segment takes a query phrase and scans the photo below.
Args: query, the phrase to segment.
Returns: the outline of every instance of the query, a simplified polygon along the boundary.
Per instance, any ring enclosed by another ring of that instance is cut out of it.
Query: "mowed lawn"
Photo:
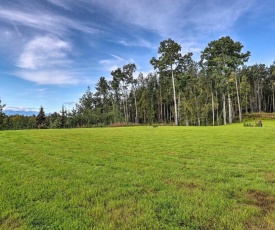
[[[0,131],[0,229],[200,229],[275,229],[275,121],[264,121],[264,128],[245,127],[241,124],[216,127],[142,127],[42,130]]]

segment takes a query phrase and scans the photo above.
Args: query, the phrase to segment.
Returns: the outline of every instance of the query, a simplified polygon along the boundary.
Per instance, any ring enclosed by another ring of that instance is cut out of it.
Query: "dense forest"
[[[274,93],[275,81],[275,61],[272,65],[258,64],[251,66],[245,65],[250,56],[250,51],[243,53],[243,46],[240,42],[236,42],[227,36],[210,42],[201,53],[200,61],[193,61],[193,53],[182,54],[180,45],[170,39],[161,42],[156,57],[152,58],[150,62],[156,71],[145,76],[141,73],[135,78],[136,65],[132,62],[111,72],[112,80],[108,81],[105,77],[100,77],[93,92],[89,86],[73,109],[69,111],[63,106],[60,112],[56,112],[46,116],[42,106],[38,115],[29,117],[20,115],[6,116],[3,111],[5,104],[0,103],[0,129],[56,128],[91,127],[97,126],[143,124],[164,124],[205,126],[210,125],[223,125],[235,122],[242,122],[244,114],[259,112],[275,112],[275,97]]]

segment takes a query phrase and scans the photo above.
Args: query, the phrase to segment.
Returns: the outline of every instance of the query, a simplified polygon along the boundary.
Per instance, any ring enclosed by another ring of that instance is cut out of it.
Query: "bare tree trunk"
[[[125,103],[124,96],[122,101],[123,105],[124,117],[125,123],[127,123],[127,117],[126,112]]]
[[[164,102],[163,107],[163,120],[166,124],[167,123],[166,112],[166,107]]]
[[[113,99],[111,99],[112,106],[114,117],[114,118],[113,122],[116,123],[116,115],[115,117],[116,111],[115,113],[115,108],[114,104],[115,104]]]
[[[195,95],[195,104],[197,116],[198,126],[200,126],[200,115],[198,103],[197,97]]]
[[[215,114],[214,101],[214,96],[212,91],[211,90],[212,102],[212,117],[213,127],[215,124]]]
[[[123,105],[125,120],[126,123],[128,123],[128,111],[127,98],[124,85],[124,81],[122,84],[122,91]]]
[[[129,121],[129,116],[128,105],[128,101],[127,103],[128,99],[127,93],[125,93],[125,101],[126,107],[125,105],[126,109],[126,123],[130,122]]]
[[[174,76],[172,67],[171,65],[172,73],[172,78],[173,92],[174,102],[175,116],[175,124],[177,127],[178,123],[178,116],[177,107],[176,96],[175,87]]]
[[[166,111],[167,123],[169,123],[169,118],[170,120],[169,113],[169,104],[167,104]]]
[[[163,122],[163,111],[162,98],[161,83],[160,86],[160,120],[162,124]]]
[[[232,105],[231,100],[230,93],[228,93],[228,105],[229,119],[229,124],[233,123],[232,122]]]
[[[272,81],[272,102],[273,114],[275,111],[275,102],[274,89],[274,84]]]
[[[179,126],[181,121],[180,110],[181,103],[180,99],[181,101],[180,92],[178,95],[178,124]]]
[[[170,123],[172,123],[172,117],[173,113],[172,112],[172,107],[171,109],[172,106],[170,104],[169,115],[170,119]]]
[[[217,108],[216,112],[217,111],[217,114],[216,115],[217,117],[216,119],[217,119],[217,125],[219,126],[221,124],[219,123],[219,108]],[[217,95],[217,91],[216,91],[216,99],[218,101],[218,95]],[[218,107],[220,107],[218,106]]]
[[[248,114],[248,105],[247,96],[247,92],[245,95],[245,113]]]
[[[136,97],[136,90],[134,87],[134,93],[135,107],[135,123],[138,124],[139,123],[138,118],[137,102]]]
[[[260,88],[260,84],[258,81],[258,91],[257,89],[258,95],[258,109],[259,111],[257,112],[261,112],[261,106],[262,108],[261,103],[261,93]]]
[[[240,102],[239,90],[238,85],[238,81],[236,73],[234,73],[235,80],[236,86],[237,100],[238,104],[239,116],[239,121],[242,122],[242,112]]]
[[[225,99],[226,101],[225,96],[225,94],[222,95],[223,103],[223,115],[224,125],[226,125],[226,104]]]
[[[250,112],[253,113],[254,111],[254,105],[251,93],[250,94],[249,96],[250,100]]]

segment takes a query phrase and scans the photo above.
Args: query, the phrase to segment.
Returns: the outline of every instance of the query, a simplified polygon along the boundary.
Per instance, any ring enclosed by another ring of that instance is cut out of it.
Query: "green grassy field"
[[[275,121],[264,121],[264,128],[245,127],[241,124],[216,127],[136,127],[52,130],[0,131],[0,229],[275,229]]]

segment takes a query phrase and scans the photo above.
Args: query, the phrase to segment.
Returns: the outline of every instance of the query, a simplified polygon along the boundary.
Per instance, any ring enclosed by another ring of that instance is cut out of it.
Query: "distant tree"
[[[78,113],[82,113],[86,110],[92,110],[94,108],[94,104],[93,93],[91,91],[90,86],[88,86],[86,91],[79,100],[79,102],[76,106]]]
[[[86,91],[79,100],[79,103],[76,104],[76,106],[78,121],[79,126],[86,127],[90,127],[98,122],[98,117],[96,112],[95,112],[97,101],[94,95],[91,91],[89,85]]]
[[[0,129],[3,129],[3,120],[5,115],[3,111],[3,110],[6,105],[4,103],[2,106],[1,102],[1,98],[0,100]]]
[[[120,105],[120,100],[118,100],[121,98],[122,105],[123,107],[123,111],[125,123],[129,122],[128,121],[128,115],[127,96],[127,87],[125,75],[122,69],[120,68],[117,69],[111,72],[111,74],[113,77],[113,79],[111,85],[114,91],[117,98],[117,105],[119,109]],[[119,97],[120,95],[120,98]]]
[[[134,95],[135,115],[135,123],[138,123],[138,112],[137,107],[136,90],[137,81],[138,80],[134,79],[133,75],[136,70],[136,65],[134,63],[130,64],[132,63],[125,65],[124,64],[123,69],[124,77],[127,83],[132,85],[133,95]]]
[[[61,113],[60,122],[60,126],[61,128],[65,128],[66,127],[67,117],[67,111],[64,105],[63,104],[62,109],[60,112]]]
[[[96,89],[95,98],[97,106],[97,112],[99,112],[98,116],[101,123],[107,124],[109,121],[109,111],[111,110],[110,105],[110,95],[109,93],[111,88],[108,82],[104,77],[100,77],[100,78],[95,88]]]
[[[34,129],[36,126],[36,119],[35,115],[31,116],[30,116],[27,123],[27,128],[30,129]]]
[[[275,60],[270,67],[269,69],[270,75],[270,81],[272,92],[271,99],[272,97],[272,111],[275,112],[275,89],[274,91],[275,85]]]
[[[61,117],[59,113],[55,112],[53,113],[51,113],[48,117],[50,125],[50,128],[61,128]]]
[[[41,105],[38,115],[36,117],[36,124],[38,128],[42,128],[45,127],[46,117],[43,107]]]

